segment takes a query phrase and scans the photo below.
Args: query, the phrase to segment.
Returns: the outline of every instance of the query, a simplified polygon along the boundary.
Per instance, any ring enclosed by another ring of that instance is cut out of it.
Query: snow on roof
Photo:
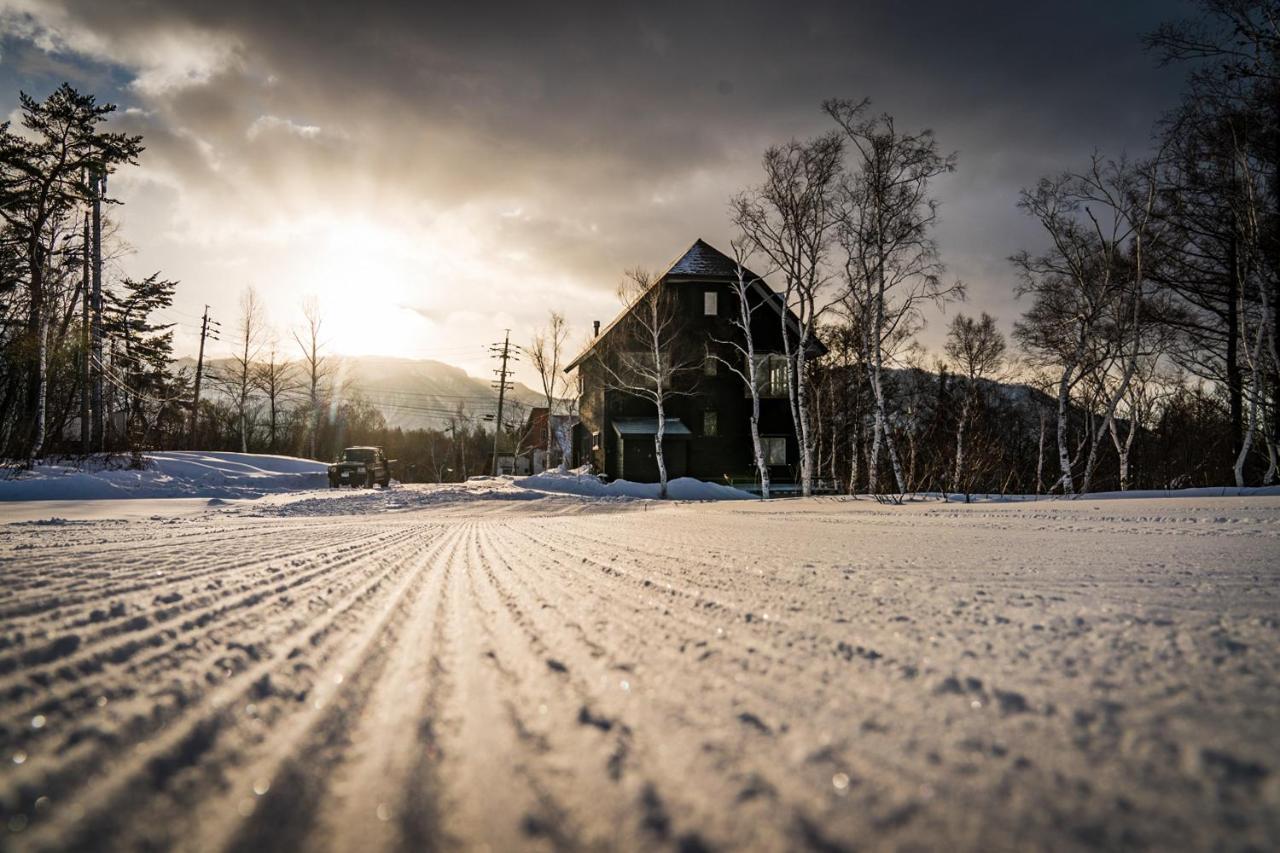
[[[656,417],[622,417],[613,419],[612,423],[615,432],[622,436],[649,436],[656,435],[658,428],[658,421]],[[677,418],[666,418],[664,428],[664,435],[675,437],[687,437],[692,435],[691,431]]]
[[[737,269],[736,261],[713,247],[699,237],[690,248],[677,260],[669,266],[664,276],[691,276],[721,279],[736,279]],[[744,270],[748,278],[756,278],[755,274]]]

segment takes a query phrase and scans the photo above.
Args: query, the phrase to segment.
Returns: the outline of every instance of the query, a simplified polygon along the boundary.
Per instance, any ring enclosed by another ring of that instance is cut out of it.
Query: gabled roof
[[[681,256],[671,263],[661,275],[656,277],[650,287],[656,287],[669,278],[736,281],[737,265],[733,259],[699,238]],[[624,308],[584,347],[564,369],[567,374],[586,358],[600,341],[627,315],[628,309]],[[744,277],[754,279],[757,284],[769,289],[757,275],[744,268]]]
[[[736,261],[713,247],[699,237],[682,256],[670,265],[662,277],[693,277],[736,280],[737,268]],[[754,274],[744,269],[747,278],[756,278]]]

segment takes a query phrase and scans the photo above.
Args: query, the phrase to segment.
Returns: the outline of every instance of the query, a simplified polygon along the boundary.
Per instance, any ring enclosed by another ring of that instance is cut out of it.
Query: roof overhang
[[[654,417],[622,417],[613,419],[612,424],[615,433],[624,438],[648,436],[656,436],[658,429],[658,419]],[[692,438],[692,433],[679,418],[666,418],[664,426],[664,438]]]

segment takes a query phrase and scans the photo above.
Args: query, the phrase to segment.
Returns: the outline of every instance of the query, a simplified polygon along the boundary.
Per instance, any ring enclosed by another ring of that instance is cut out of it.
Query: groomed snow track
[[[888,508],[830,500],[768,504],[593,507],[573,499],[552,498],[360,516],[257,518],[232,510],[145,521],[0,525],[0,761],[0,845],[26,850],[813,849],[1276,849],[1280,829],[1280,499]]]

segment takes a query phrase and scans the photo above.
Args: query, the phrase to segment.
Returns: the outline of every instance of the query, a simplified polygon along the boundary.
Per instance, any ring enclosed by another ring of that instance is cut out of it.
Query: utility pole
[[[516,356],[510,354],[509,334],[511,330],[507,329],[502,344],[495,344],[491,346],[490,350],[493,355],[501,358],[501,368],[493,372],[499,377],[497,386],[498,392],[497,414],[495,420],[495,429],[492,466],[493,476],[499,475],[498,460],[499,441],[502,427],[502,416],[505,394],[509,372],[507,368],[508,360],[516,360]]]
[[[198,410],[203,370],[203,360],[206,337],[212,336],[218,341],[217,330],[211,330],[211,325],[221,325],[209,318],[209,307],[206,303],[203,312],[197,363],[194,381],[192,409],[190,424],[189,449],[196,450],[198,415]]]
[[[90,217],[87,209],[84,214],[83,228],[81,297],[82,307],[81,350],[80,431],[82,453],[87,456],[92,451],[90,418],[91,414],[90,403],[90,366],[91,356],[90,309],[91,298],[90,289]]]
[[[105,449],[102,364],[103,346],[102,301],[101,197],[105,192],[106,179],[103,174],[96,171],[91,175],[92,195],[92,351],[94,363],[92,390],[92,444],[95,449],[101,451]]]

